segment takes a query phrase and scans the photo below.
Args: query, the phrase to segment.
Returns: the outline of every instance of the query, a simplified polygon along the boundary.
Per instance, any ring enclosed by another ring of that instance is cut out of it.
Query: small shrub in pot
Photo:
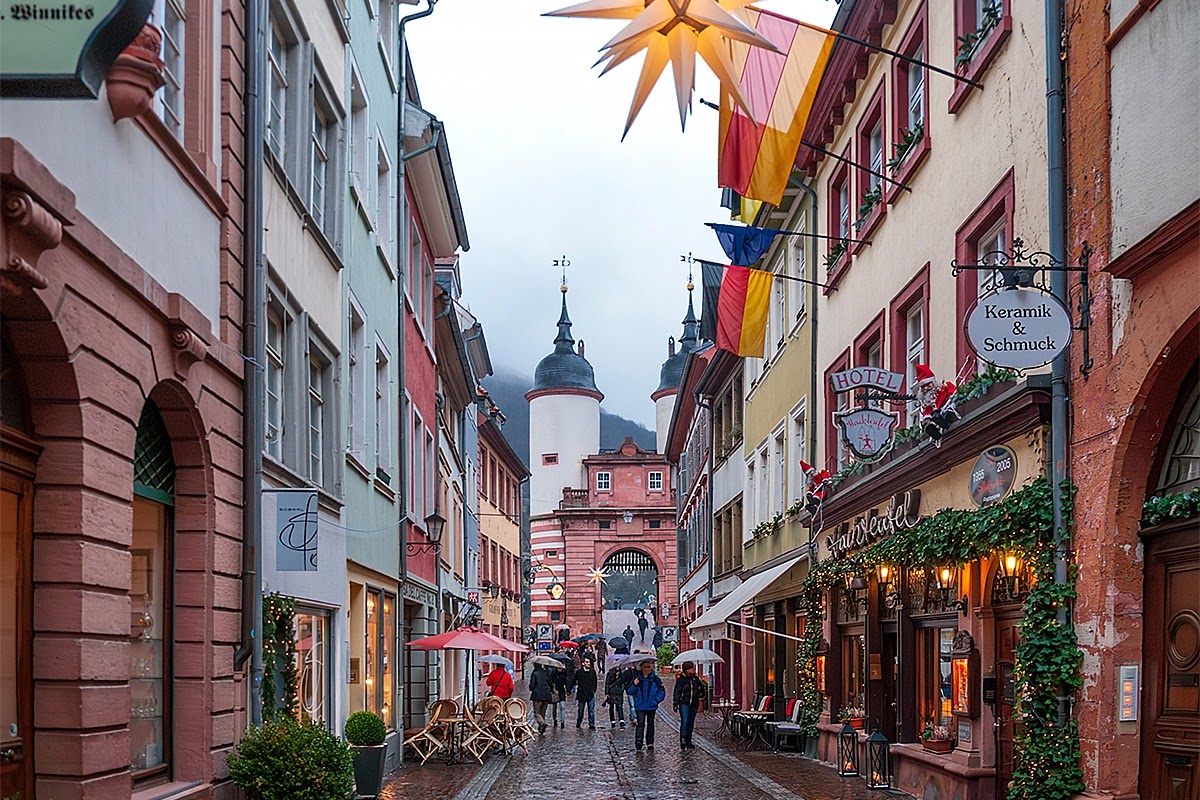
[[[347,800],[353,796],[353,757],[349,747],[335,735],[316,724],[298,722],[289,717],[277,722],[264,722],[262,727],[248,729],[227,762],[233,782],[245,790],[248,800]]]
[[[360,796],[377,797],[381,791],[386,755],[385,741],[387,734],[386,726],[378,715],[367,711],[358,711],[349,716],[344,727],[344,735],[354,754],[354,773],[356,790]]]

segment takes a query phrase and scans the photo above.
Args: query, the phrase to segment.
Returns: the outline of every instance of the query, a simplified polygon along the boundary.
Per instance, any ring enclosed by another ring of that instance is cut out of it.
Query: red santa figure
[[[947,381],[939,382],[928,365],[918,363],[915,367],[915,382],[912,388],[921,410],[922,425],[926,433],[936,446],[940,446],[940,440],[954,419],[959,418],[954,398],[956,386],[953,382]]]
[[[802,460],[798,463],[807,480],[805,503],[805,508],[811,516],[815,516],[825,497],[827,490],[825,485],[830,477],[828,470],[817,470],[811,465]]]

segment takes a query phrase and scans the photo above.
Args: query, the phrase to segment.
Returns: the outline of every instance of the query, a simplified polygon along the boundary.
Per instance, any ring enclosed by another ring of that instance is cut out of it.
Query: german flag
[[[780,205],[814,99],[837,34],[832,31],[755,8],[741,8],[735,14],[774,44],[781,52],[775,53],[737,41],[730,42],[732,69],[739,79],[742,92],[753,118],[735,100],[729,90],[723,89],[720,103],[718,184],[722,187],[729,187],[744,197]]]
[[[739,356],[761,358],[764,351],[764,341],[773,275],[769,272],[742,267],[702,263],[703,298],[701,328],[701,337],[714,342],[717,347],[734,353]]]

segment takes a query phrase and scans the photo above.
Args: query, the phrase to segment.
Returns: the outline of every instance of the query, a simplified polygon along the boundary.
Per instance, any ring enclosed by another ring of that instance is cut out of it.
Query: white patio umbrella
[[[671,664],[676,666],[688,661],[699,664],[708,663],[724,663],[724,659],[715,652],[707,649],[692,649],[680,653],[672,660]]]

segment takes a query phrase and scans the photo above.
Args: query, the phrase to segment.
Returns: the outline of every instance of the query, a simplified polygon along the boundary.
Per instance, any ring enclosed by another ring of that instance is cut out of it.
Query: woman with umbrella
[[[624,665],[620,662],[624,661],[624,656],[612,655],[608,660],[613,663],[606,675],[604,688],[606,697],[604,704],[609,708],[610,728],[616,728],[618,720],[621,728],[625,728],[624,699],[626,684],[626,679]]]
[[[487,663],[494,663],[493,667],[486,677],[485,683],[488,689],[488,695],[508,700],[512,695],[514,688],[514,680],[508,669],[512,666],[512,662],[500,656],[485,656],[481,661]]]
[[[545,714],[547,705],[552,702],[555,695],[552,668],[545,663],[551,659],[538,656],[532,659],[530,663],[534,663],[534,669],[529,680],[529,686],[535,720],[538,726],[539,734],[544,736],[546,725]]]

